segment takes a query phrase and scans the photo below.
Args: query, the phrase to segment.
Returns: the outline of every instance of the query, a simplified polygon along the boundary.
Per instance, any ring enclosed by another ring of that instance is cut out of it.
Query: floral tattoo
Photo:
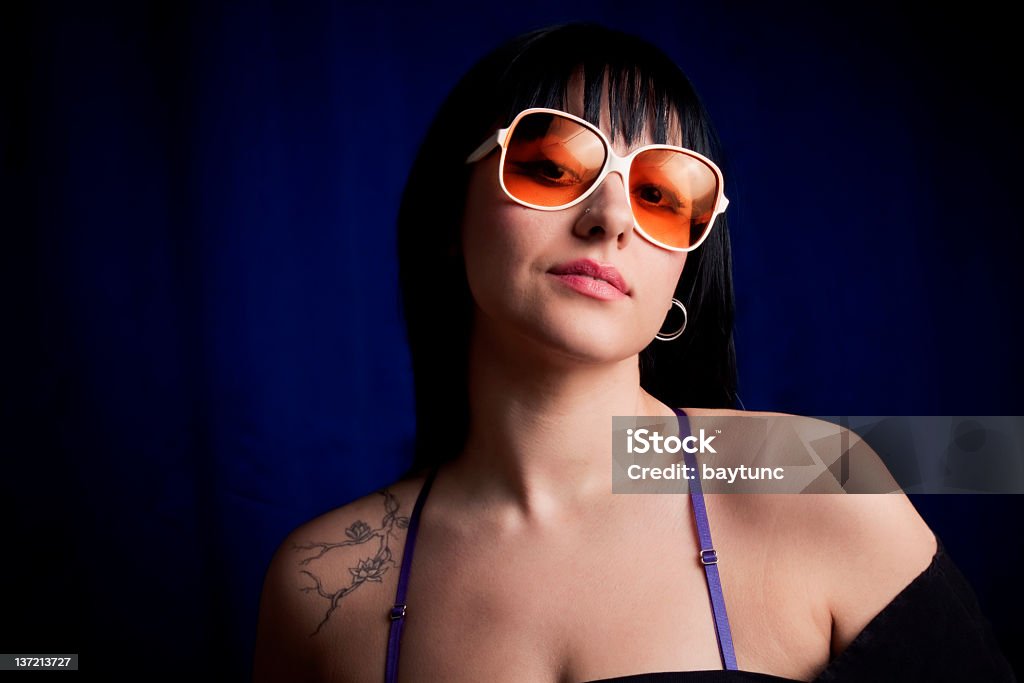
[[[409,522],[408,517],[398,515],[399,504],[395,496],[386,488],[377,492],[384,497],[385,513],[378,528],[374,528],[362,520],[357,520],[345,530],[346,540],[333,543],[320,542],[296,546],[296,550],[316,552],[298,562],[300,566],[307,566],[335,549],[369,544],[377,538],[377,545],[374,554],[358,561],[356,566],[348,568],[351,578],[350,583],[334,591],[327,589],[319,577],[305,568],[299,572],[312,578],[314,585],[299,589],[307,593],[315,593],[328,601],[329,605],[323,618],[310,636],[316,635],[327,622],[342,600],[366,582],[380,582],[389,568],[399,566],[393,559],[390,546],[395,529],[407,529]]]

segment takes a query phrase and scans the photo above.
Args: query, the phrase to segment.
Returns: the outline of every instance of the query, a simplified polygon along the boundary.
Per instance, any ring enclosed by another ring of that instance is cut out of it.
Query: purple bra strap
[[[699,560],[705,569],[716,628],[716,633],[724,667],[728,670],[738,670],[719,573],[717,568],[718,558],[717,553],[714,549],[702,491],[701,481],[694,454],[684,450],[685,464],[697,475],[688,481],[690,488],[690,497],[694,513],[700,544]],[[691,434],[688,418],[683,410],[674,409],[678,417],[680,435],[680,439]]]
[[[420,516],[426,498],[438,469],[434,467],[427,477],[418,496],[409,519],[401,567],[396,592],[395,603],[388,614],[391,621],[386,663],[385,682],[392,683],[397,680],[397,675],[400,640],[407,608],[405,603],[409,577],[409,573],[414,551]]]

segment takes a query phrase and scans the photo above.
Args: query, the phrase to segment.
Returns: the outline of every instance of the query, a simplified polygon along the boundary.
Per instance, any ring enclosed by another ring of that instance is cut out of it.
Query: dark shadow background
[[[982,3],[954,13],[931,5],[895,10],[895,3],[573,3],[528,2],[506,5],[405,6],[346,3],[31,3],[2,9],[2,113],[3,471],[3,652],[80,652],[84,669],[118,671],[145,658],[154,675],[208,672],[226,681],[248,678],[262,572],[279,541],[295,525],[393,481],[409,462],[413,425],[410,371],[398,306],[394,224],[401,187],[421,136],[444,95],[468,66],[497,42],[527,29],[570,19],[593,19],[652,39],[683,66],[706,102],[724,143],[737,288],[740,392],[745,408],[815,415],[1024,415],[1021,394],[1021,143],[1016,24]],[[914,502],[972,583],[1010,659],[1021,669],[1024,496],[915,496]]]

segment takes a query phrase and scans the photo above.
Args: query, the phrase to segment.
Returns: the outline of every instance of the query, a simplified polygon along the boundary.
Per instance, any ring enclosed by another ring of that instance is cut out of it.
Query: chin
[[[637,356],[652,340],[636,334],[636,330],[643,328],[642,322],[603,312],[582,312],[577,308],[542,305],[538,303],[529,307],[518,306],[505,308],[502,313],[481,316],[490,322],[482,330],[484,347],[498,352],[569,368],[575,365],[615,364]]]
[[[577,328],[570,330],[546,330],[544,334],[540,334],[533,337],[546,350],[569,365],[577,364],[584,365],[616,364],[637,356],[646,345],[642,345],[635,339],[624,338],[621,329],[605,330],[592,328],[586,329]]]

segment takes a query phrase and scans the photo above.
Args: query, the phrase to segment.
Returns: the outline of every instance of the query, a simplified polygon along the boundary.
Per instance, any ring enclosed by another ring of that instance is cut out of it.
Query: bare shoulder
[[[803,531],[811,538],[820,539],[821,547],[828,548],[831,554],[823,558],[829,590],[828,596],[833,622],[832,647],[834,657],[842,652],[873,618],[880,612],[931,563],[937,549],[936,537],[904,493],[891,493],[820,495],[799,496],[808,499],[807,506],[818,522]]]
[[[377,678],[382,672],[388,625],[387,614],[394,597],[409,517],[423,480],[419,477],[404,479],[312,519],[291,531],[278,547],[266,571],[261,598],[254,665],[254,681],[359,680],[366,677],[365,666]],[[370,659],[377,649],[381,656]]]
[[[935,536],[908,497],[897,488],[880,456],[854,432],[839,429],[835,424],[814,418],[783,413],[726,410],[694,409],[694,415],[789,417],[795,429],[809,440],[842,432],[857,480],[830,493],[727,495],[730,516],[740,524],[755,528],[748,533],[756,534],[776,553],[792,555],[785,560],[786,566],[801,567],[816,574],[809,584],[819,593],[822,604],[827,605],[832,621],[831,645],[833,657],[842,652],[866,625],[930,564],[938,546]]]

